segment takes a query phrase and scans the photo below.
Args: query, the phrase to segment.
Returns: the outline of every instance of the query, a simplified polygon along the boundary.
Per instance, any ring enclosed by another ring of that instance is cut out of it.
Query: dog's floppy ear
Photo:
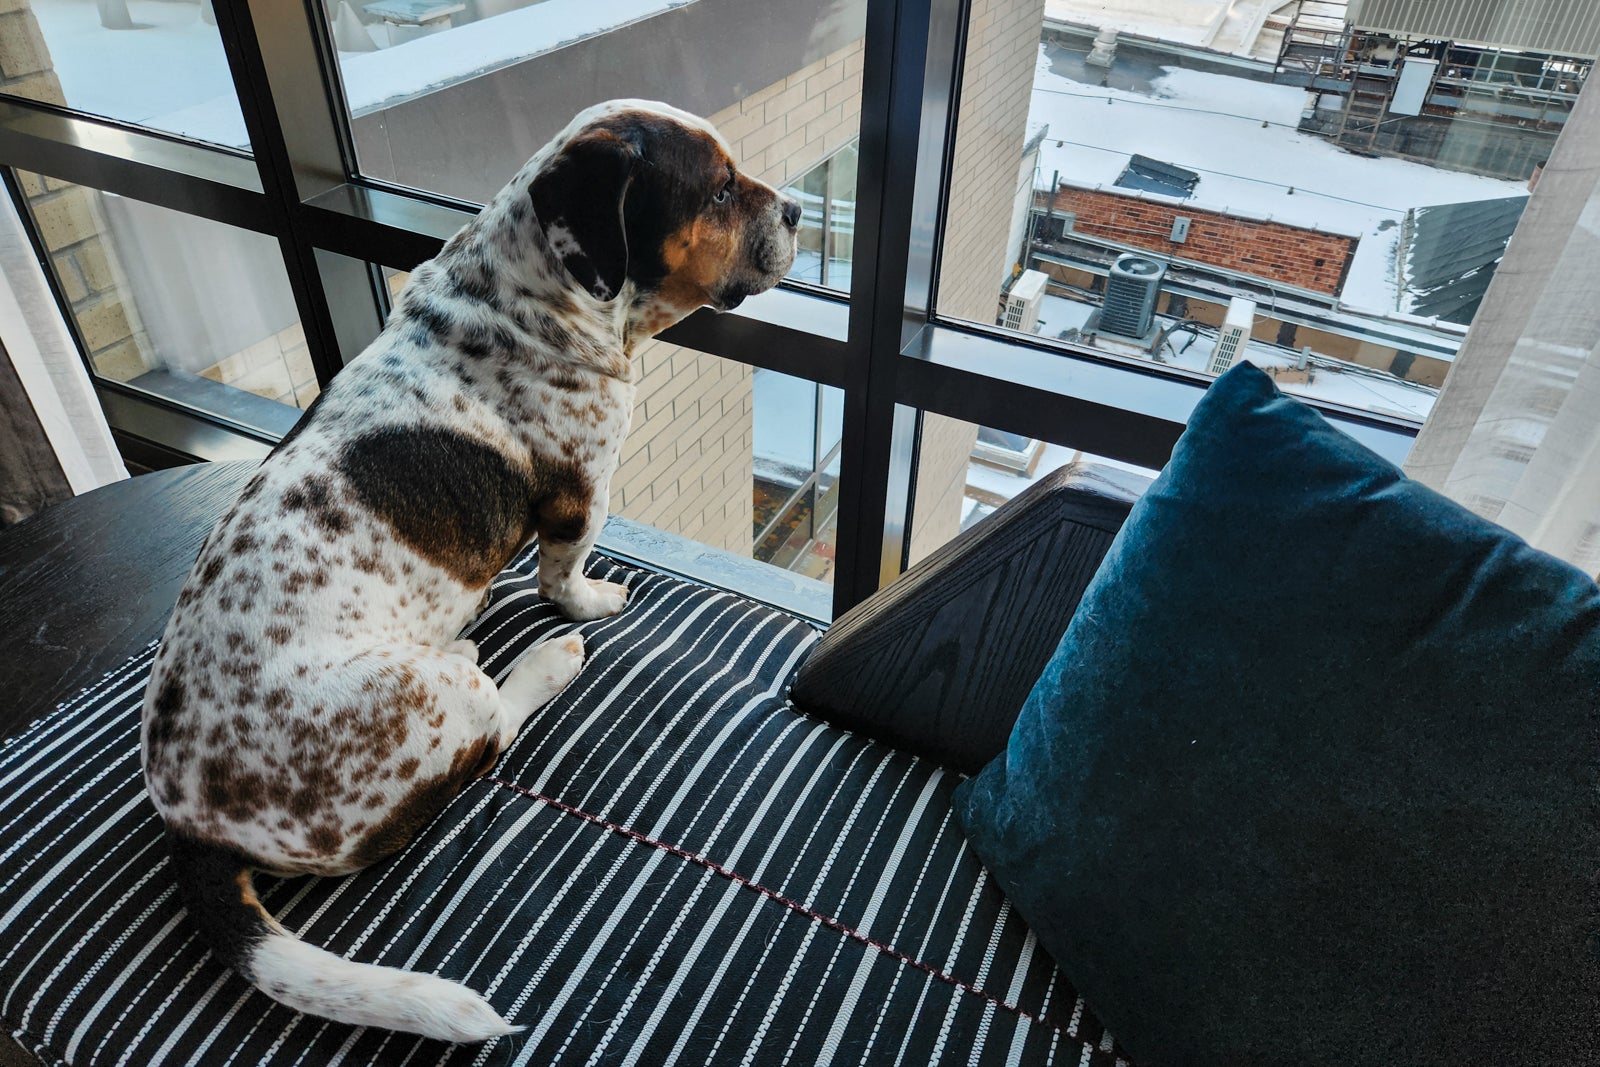
[[[595,128],[574,138],[535,176],[530,189],[531,204],[555,254],[572,277],[599,299],[608,300],[620,293],[628,265],[628,246],[623,206],[639,152],[633,140],[609,130]]]

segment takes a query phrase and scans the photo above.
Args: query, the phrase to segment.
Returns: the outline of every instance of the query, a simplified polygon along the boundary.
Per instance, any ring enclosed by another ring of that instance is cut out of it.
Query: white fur
[[[358,1025],[382,1027],[451,1042],[478,1042],[518,1032],[523,1028],[508,1023],[477,993],[459,983],[432,975],[352,962],[285,934],[272,934],[255,948],[249,961],[255,983],[283,1004],[306,1013]]]
[[[283,873],[344,874],[399,846],[382,832],[387,816],[417,803],[419,783],[463,781],[510,744],[526,721],[579,674],[585,647],[576,633],[549,639],[530,651],[499,687],[478,665],[477,647],[457,635],[481,608],[489,577],[519,546],[499,543],[489,572],[463,571],[449,552],[418,550],[393,504],[370,508],[359,488],[387,482],[372,475],[375,452],[346,467],[352,445],[382,432],[443,433],[498,456],[505,470],[559,473],[533,504],[556,532],[541,541],[538,589],[573,621],[597,620],[624,610],[627,587],[586,578],[583,565],[606,519],[610,482],[633,414],[633,346],[718,293],[658,297],[625,280],[617,300],[601,300],[567,273],[559,255],[578,246],[566,227],[534,218],[529,185],[577,132],[607,114],[636,109],[666,116],[727,146],[704,120],[656,102],[612,101],[579,114],[434,260],[417,267],[383,333],[328,386],[316,416],[269,458],[210,538],[172,616],[146,692],[141,750],[151,797],[171,833],[248,857],[251,866]],[[312,1015],[465,1042],[516,1032],[477,993],[444,978],[352,962],[301,942],[267,919],[267,939],[248,946],[240,966],[270,997]],[[774,285],[795,256],[795,226],[772,187],[740,177],[759,197],[758,242],[746,243],[719,281],[749,294]],[[431,491],[392,470],[414,495]]]

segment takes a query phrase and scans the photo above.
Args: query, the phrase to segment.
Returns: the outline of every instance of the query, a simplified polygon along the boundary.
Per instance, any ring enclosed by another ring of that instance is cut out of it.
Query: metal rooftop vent
[[[1179,198],[1190,198],[1201,179],[1201,175],[1197,172],[1145,156],[1133,154],[1124,170],[1114,182],[1115,186],[1146,191]]]
[[[1119,257],[1109,272],[1099,323],[1100,331],[1130,338],[1144,338],[1150,331],[1166,267],[1161,261],[1126,253]]]

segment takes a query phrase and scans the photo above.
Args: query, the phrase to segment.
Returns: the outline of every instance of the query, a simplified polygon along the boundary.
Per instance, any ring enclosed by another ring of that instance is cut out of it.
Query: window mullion
[[[216,5],[217,23],[282,249],[285,264],[319,384],[325,387],[342,365],[340,339],[358,337],[366,320],[376,314],[377,298],[368,285],[364,301],[340,300],[338,320],[325,288],[323,273],[301,203],[346,181],[351,163],[348,135],[332,95],[331,75],[320,38],[322,30],[310,7],[269,0]]]
[[[850,332],[839,497],[839,563],[835,587],[836,617],[872,593],[900,569],[915,433],[896,432],[895,376],[901,349],[928,321],[938,201],[946,151],[955,62],[962,30],[962,0],[937,0],[933,4],[873,0],[868,4]]]

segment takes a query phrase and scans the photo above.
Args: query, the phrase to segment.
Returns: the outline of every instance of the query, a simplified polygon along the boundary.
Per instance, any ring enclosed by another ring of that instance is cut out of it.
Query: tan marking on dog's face
[[[659,298],[676,307],[695,307],[717,303],[726,280],[735,273],[743,241],[743,220],[703,215],[692,220],[680,230],[669,235],[662,250],[662,257],[669,271],[659,290]]]

